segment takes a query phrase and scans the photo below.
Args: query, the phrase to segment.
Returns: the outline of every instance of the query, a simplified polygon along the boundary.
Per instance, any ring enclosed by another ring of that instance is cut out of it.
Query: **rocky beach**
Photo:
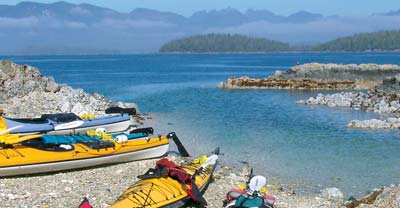
[[[0,108],[2,108],[8,117],[24,118],[39,117],[43,114],[50,113],[61,113],[70,112],[78,114],[84,112],[99,115],[104,114],[104,110],[111,106],[128,107],[133,107],[137,108],[136,104],[130,103],[114,102],[99,94],[90,94],[80,89],[74,89],[69,86],[63,84],[59,84],[55,82],[54,78],[43,76],[37,68],[26,65],[19,65],[6,60],[0,61],[0,81],[2,84],[0,87]]]

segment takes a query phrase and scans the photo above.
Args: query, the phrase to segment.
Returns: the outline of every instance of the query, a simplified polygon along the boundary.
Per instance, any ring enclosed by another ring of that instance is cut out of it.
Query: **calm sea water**
[[[323,187],[338,187],[346,192],[347,196],[354,195],[358,196],[369,189],[393,183],[400,183],[400,131],[371,131],[347,129],[346,124],[353,119],[367,119],[380,117],[379,115],[342,108],[331,108],[320,106],[296,105],[295,101],[316,95],[317,92],[301,92],[281,90],[222,90],[215,87],[217,83],[231,76],[247,75],[253,77],[264,77],[271,74],[278,69],[285,70],[294,65],[309,62],[336,63],[381,63],[400,64],[400,54],[394,53],[320,53],[314,54],[292,53],[290,54],[212,55],[129,55],[107,56],[67,56],[1,57],[14,60],[18,63],[36,66],[46,75],[54,76],[57,82],[64,83],[93,92],[101,93],[114,100],[138,103],[141,112],[151,112],[160,132],[176,131],[191,152],[199,154],[220,145],[224,155],[222,159],[223,163],[238,166],[240,161],[248,161],[258,174],[277,177],[279,182],[293,182],[310,191],[317,190]]]

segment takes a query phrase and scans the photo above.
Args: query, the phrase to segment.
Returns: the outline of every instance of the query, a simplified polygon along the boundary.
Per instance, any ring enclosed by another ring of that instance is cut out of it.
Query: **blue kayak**
[[[25,135],[32,134],[40,134],[61,135],[74,134],[85,133],[86,131],[98,128],[104,128],[107,132],[112,133],[124,131],[128,129],[130,125],[130,115],[126,114],[107,115],[96,118],[86,120],[81,118],[75,114],[71,113],[65,113],[63,114],[44,114],[41,118],[33,119],[18,119],[8,118],[4,117],[4,121],[8,129],[11,129],[10,133]]]

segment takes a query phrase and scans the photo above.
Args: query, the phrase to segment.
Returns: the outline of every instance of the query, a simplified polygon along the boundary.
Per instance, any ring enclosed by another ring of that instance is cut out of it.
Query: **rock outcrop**
[[[295,66],[285,72],[277,70],[273,76],[272,76],[261,79],[257,79],[246,77],[230,78],[226,81],[218,85],[218,87],[228,89],[283,89],[306,90],[329,90],[333,89],[337,90],[346,89],[371,89],[381,84],[386,77],[395,75],[400,73],[400,66],[396,65],[361,64],[360,65],[352,64],[345,65],[333,64],[307,63],[309,64],[306,64]]]
[[[9,61],[0,61],[0,81],[2,84],[0,87],[0,108],[4,109],[5,114],[10,117],[38,117],[43,114],[48,113],[59,113],[72,112],[78,114],[84,112],[94,114],[104,114],[104,110],[110,106],[131,107],[136,107],[136,104],[120,103],[114,103],[103,96],[99,94],[90,94],[85,92],[81,89],[74,89],[66,85],[60,85],[56,83],[52,77],[43,76],[37,68],[26,65],[19,65]]]
[[[335,89],[335,90],[340,89],[347,89],[355,87],[355,81],[327,81],[308,79],[281,79],[273,77],[269,77],[262,79],[257,79],[246,77],[241,77],[237,78],[230,78],[225,82],[219,84],[218,87],[228,89],[287,89],[306,90]]]
[[[356,110],[363,110],[383,114],[400,114],[400,95],[396,94],[392,94],[383,92],[373,91],[369,91],[365,93],[363,92],[344,92],[325,95],[319,93],[317,96],[308,98],[309,99],[297,101],[298,104],[319,105],[325,105],[331,107],[347,107],[352,108]]]
[[[395,75],[400,72],[400,66],[396,65],[385,64],[381,65],[377,64],[349,64],[345,65],[339,64],[332,64],[310,63],[305,64],[292,67],[287,73],[282,73],[277,77],[286,79],[295,78],[310,78],[322,80],[354,80],[352,81],[361,80],[369,80],[382,81],[386,77]]]

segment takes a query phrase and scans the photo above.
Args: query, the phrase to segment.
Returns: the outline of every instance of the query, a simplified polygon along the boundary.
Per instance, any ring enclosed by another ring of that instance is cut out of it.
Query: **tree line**
[[[286,51],[290,50],[289,44],[262,38],[256,38],[235,34],[208,34],[206,35],[197,35],[185,38],[172,41],[167,43],[161,47],[160,52],[191,52],[196,53],[219,52],[267,52]]]
[[[293,51],[392,51],[400,49],[400,30],[394,30],[392,31],[388,31],[356,34],[352,36],[345,37],[315,45],[302,47],[291,46],[287,43],[261,38],[250,37],[236,34],[215,34],[197,35],[171,41],[163,45],[160,49],[161,53],[181,52],[188,53],[201,53],[248,52],[270,52]]]
[[[335,40],[320,44],[313,47],[312,49],[316,51],[391,51],[400,49],[400,33],[399,29],[394,31],[388,31],[369,33],[362,33],[347,37],[339,38]]]

